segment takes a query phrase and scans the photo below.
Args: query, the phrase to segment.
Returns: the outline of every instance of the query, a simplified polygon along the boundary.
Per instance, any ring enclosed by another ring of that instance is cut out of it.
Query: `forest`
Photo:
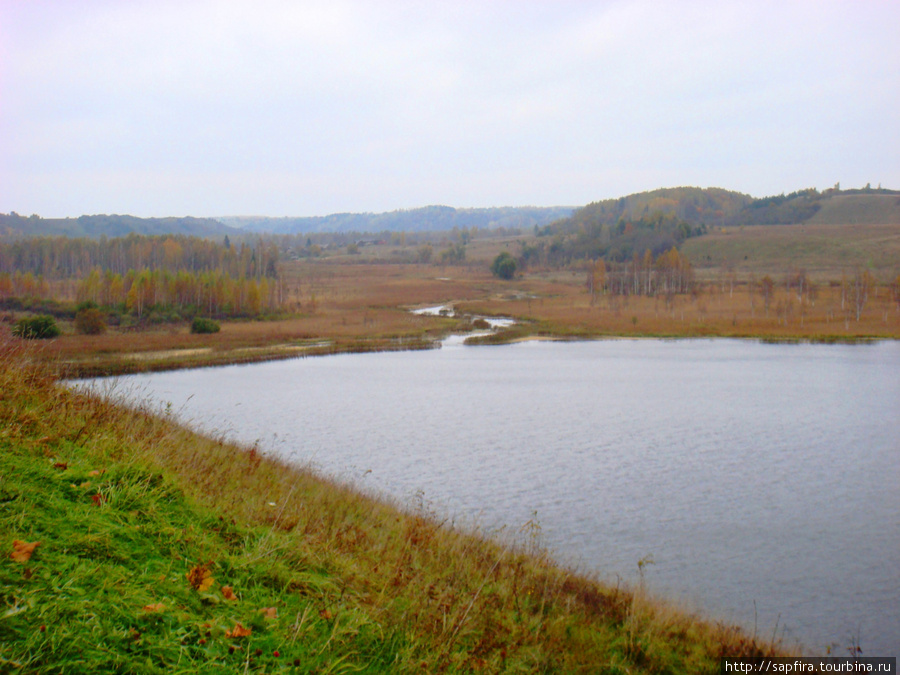
[[[0,302],[10,310],[38,306],[53,313],[72,311],[64,306],[55,308],[46,302],[79,303],[90,302],[110,310],[131,314],[141,319],[149,312],[157,319],[190,317],[199,314],[222,317],[251,317],[284,309],[287,301],[284,283],[278,272],[279,251],[276,244],[259,239],[253,244],[232,245],[227,235],[222,242],[183,235],[145,236],[131,234],[127,237],[94,239],[58,237],[39,237],[0,243]]]

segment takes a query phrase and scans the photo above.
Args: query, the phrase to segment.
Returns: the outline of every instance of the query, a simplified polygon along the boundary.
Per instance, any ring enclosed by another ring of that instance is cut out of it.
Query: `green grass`
[[[636,590],[609,587],[555,565],[540,548],[533,522],[516,541],[489,540],[450,528],[425,511],[406,512],[260,455],[258,451],[196,435],[162,416],[131,410],[62,388],[19,342],[3,342],[0,353],[0,673],[191,673],[572,672],[643,673],[715,672],[719,655],[750,655],[776,652],[731,627],[712,624],[674,610]],[[29,560],[14,559],[15,541],[38,543]],[[198,587],[203,569],[212,579],[208,586]]]

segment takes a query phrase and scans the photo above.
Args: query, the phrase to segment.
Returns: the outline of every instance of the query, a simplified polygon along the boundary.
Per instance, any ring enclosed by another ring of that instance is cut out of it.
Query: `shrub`
[[[494,260],[491,266],[492,273],[499,278],[509,280],[513,278],[515,274],[517,266],[515,258],[509,253],[504,251],[499,254]]]
[[[215,321],[211,319],[200,317],[195,317],[192,322],[191,327],[191,332],[197,334],[208,334],[215,333],[220,331],[220,325]]]
[[[97,335],[103,333],[106,328],[106,320],[104,314],[96,307],[87,307],[79,310],[76,314],[74,321],[76,329],[80,333],[88,335]]]
[[[48,339],[58,337],[62,333],[52,316],[39,315],[38,316],[26,317],[18,320],[12,329],[13,335],[28,339]]]

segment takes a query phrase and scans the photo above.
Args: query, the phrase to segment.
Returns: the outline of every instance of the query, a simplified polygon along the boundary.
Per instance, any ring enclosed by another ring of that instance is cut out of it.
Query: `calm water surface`
[[[461,521],[517,528],[536,516],[545,545],[561,560],[611,579],[636,580],[637,560],[653,556],[644,573],[650,588],[718,618],[821,654],[833,643],[839,654],[857,637],[866,655],[899,655],[900,641],[900,342],[861,345],[774,345],[732,340],[616,340],[573,343],[532,342],[500,347],[466,347],[452,343],[437,351],[344,355],[121,378],[118,390],[172,404],[184,419],[325,472]]]

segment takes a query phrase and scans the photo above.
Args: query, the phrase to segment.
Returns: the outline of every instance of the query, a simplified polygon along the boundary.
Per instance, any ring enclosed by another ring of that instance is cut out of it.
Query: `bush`
[[[97,335],[103,333],[106,328],[106,320],[104,314],[96,307],[86,307],[81,309],[76,313],[74,321],[76,329],[80,333],[88,335]]]
[[[499,278],[509,280],[513,278],[515,274],[517,266],[515,258],[509,253],[504,251],[495,258],[491,266],[492,273]]]
[[[13,335],[28,339],[48,339],[58,337],[62,333],[52,316],[39,315],[37,316],[23,318],[17,321],[12,330]]]
[[[220,332],[220,325],[214,320],[201,317],[197,317],[193,319],[191,326],[191,333],[200,334],[208,334]]]

